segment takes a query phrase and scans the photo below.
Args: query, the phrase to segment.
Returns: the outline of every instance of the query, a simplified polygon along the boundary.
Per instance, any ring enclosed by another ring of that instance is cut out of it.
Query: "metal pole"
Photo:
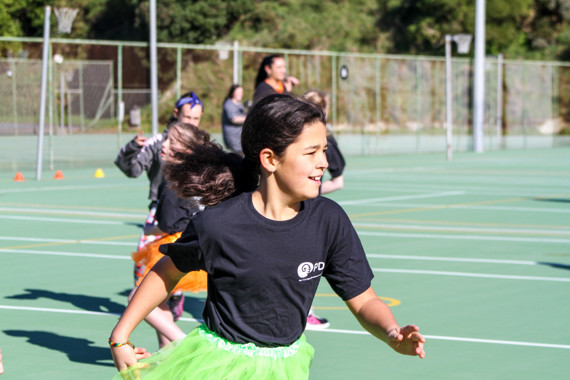
[[[54,75],[52,55],[51,43],[50,41],[48,53],[49,54],[48,67],[49,76],[48,79],[48,111],[49,137],[48,141],[49,153],[49,169],[53,171],[53,139],[54,99],[54,90],[53,92],[54,86],[53,73]]]
[[[152,111],[151,115],[152,129],[152,135],[158,134],[158,93],[157,70],[157,57],[156,34],[156,0],[150,0],[150,53],[151,83],[151,103]]]
[[[477,0],[476,3],[475,54],[474,71],[474,85],[473,108],[473,145],[474,151],[479,153],[483,152],[483,127],[485,99],[485,11],[485,0]]]
[[[502,111],[503,101],[502,97],[503,73],[503,55],[499,53],[497,64],[498,65],[497,70],[497,117],[496,121],[497,131],[497,149],[502,149]]]
[[[177,47],[176,70],[176,99],[180,99],[181,95],[181,68],[182,62],[181,55],[181,47]]]
[[[331,57],[331,68],[332,90],[332,94],[331,98],[332,98],[331,104],[332,112],[332,124],[336,126],[337,120],[337,58],[334,54]]]
[[[121,145],[122,127],[122,123],[124,119],[124,106],[122,89],[123,87],[123,80],[122,76],[123,64],[123,45],[119,45],[117,48],[117,100],[118,108],[117,106],[118,115],[117,113],[118,125],[118,146],[120,149]]]
[[[36,169],[36,180],[41,180],[43,148],[43,139],[44,131],[46,99],[47,81],[48,69],[49,49],[50,27],[50,20],[51,10],[50,6],[46,6],[44,16],[44,33],[42,63],[42,70],[40,102],[40,110],[38,132],[37,162]]]
[[[234,41],[233,46],[234,50],[233,51],[233,84],[239,84],[239,45],[238,41]]]
[[[14,126],[14,130],[16,137],[18,134],[18,122],[17,99],[17,92],[16,79],[17,81],[16,66],[11,58],[10,62],[12,75],[12,94],[13,108]]]
[[[446,58],[445,62],[446,80],[446,154],[447,160],[452,160],[452,90],[451,77],[452,73],[451,54],[451,45],[452,35],[445,35],[445,54]]]
[[[60,75],[60,134],[64,134],[65,118],[65,100],[64,96],[65,82],[65,75],[63,70],[61,70]]]

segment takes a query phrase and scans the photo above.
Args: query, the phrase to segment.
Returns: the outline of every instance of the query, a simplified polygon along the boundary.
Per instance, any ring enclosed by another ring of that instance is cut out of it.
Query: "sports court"
[[[444,154],[391,155],[368,157],[348,156],[344,190],[329,195],[344,207],[360,235],[376,277],[372,283],[377,293],[390,305],[400,324],[417,323],[426,338],[426,359],[402,357],[365,333],[324,280],[315,299],[316,312],[330,320],[332,326],[326,331],[309,331],[305,334],[316,350],[310,379],[415,379],[562,379],[570,373],[570,305],[567,300],[570,289],[570,147],[548,149],[518,150],[455,154],[453,161],[446,161]],[[115,373],[106,339],[125,306],[132,282],[130,253],[134,250],[146,212],[148,179],[128,179],[110,164],[102,168],[105,178],[94,178],[95,168],[65,168],[65,180],[55,180],[47,171],[42,181],[34,181],[33,171],[24,172],[25,182],[13,182],[14,173],[4,170],[0,181],[0,347],[4,356],[5,379],[106,379]],[[184,315],[179,324],[187,332],[197,324],[205,294],[187,295]],[[154,352],[157,346],[154,330],[143,323],[132,336],[133,342]]]

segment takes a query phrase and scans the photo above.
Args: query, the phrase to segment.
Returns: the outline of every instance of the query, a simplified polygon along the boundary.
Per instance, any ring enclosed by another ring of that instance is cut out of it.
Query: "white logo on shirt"
[[[299,266],[297,270],[298,274],[298,276],[302,279],[306,278],[309,274],[318,270],[321,271],[323,270],[325,266],[325,262],[310,263],[312,262],[304,262],[299,265]]]

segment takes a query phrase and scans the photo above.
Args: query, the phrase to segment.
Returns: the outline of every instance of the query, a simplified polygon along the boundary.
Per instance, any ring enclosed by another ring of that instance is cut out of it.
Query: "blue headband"
[[[203,111],[204,110],[204,106],[200,99],[192,92],[191,92],[189,96],[185,97],[182,98],[178,100],[175,106],[176,109],[180,109],[183,105],[188,104],[190,104],[191,109],[198,105],[202,106]]]

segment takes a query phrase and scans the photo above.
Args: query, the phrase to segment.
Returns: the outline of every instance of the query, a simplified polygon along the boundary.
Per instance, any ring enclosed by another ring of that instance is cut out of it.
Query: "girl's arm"
[[[378,298],[371,286],[363,293],[347,301],[346,304],[362,326],[370,333],[388,344],[395,351],[405,355],[416,355],[422,358],[426,357],[423,347],[425,340],[419,332],[419,328],[413,325],[409,325],[401,328],[396,321],[392,313],[386,304]]]
[[[334,191],[342,189],[344,185],[344,180],[342,175],[339,176],[334,178],[333,178],[322,183],[321,188],[321,195],[322,195],[333,192]]]
[[[169,257],[165,256],[160,260],[147,275],[141,283],[113,331],[110,337],[111,341],[117,343],[126,343],[129,337],[138,324],[156,307],[167,297],[178,282],[185,274],[177,269]],[[142,352],[137,352],[128,345],[123,345],[119,347],[111,347],[111,351],[114,359],[115,365],[119,371],[123,370],[130,366],[135,365]]]

